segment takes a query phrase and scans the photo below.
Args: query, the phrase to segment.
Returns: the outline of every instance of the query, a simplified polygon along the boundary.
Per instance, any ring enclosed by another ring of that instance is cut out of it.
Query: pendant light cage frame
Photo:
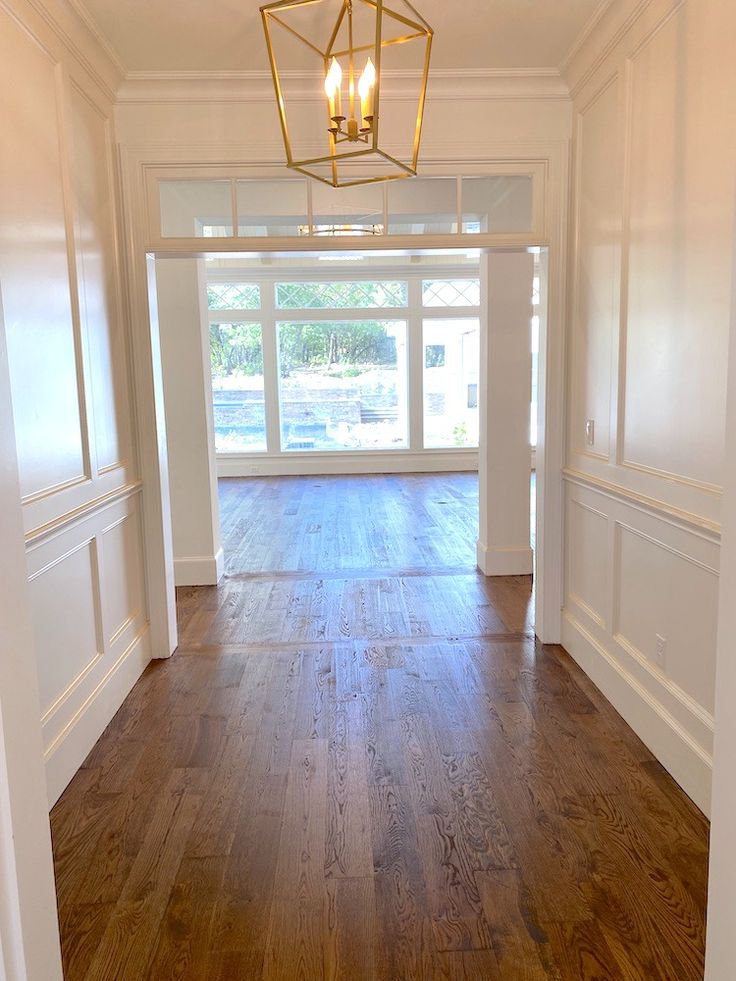
[[[285,151],[287,167],[332,187],[348,187],[416,176],[429,75],[433,30],[408,0],[291,0],[277,0],[260,8]],[[320,96],[327,108],[328,99],[321,87],[334,59],[348,59],[348,112],[352,117],[354,104],[359,102],[355,94],[355,57],[371,59],[376,72],[372,94],[372,115],[366,118],[368,126],[357,131],[353,121],[350,137],[342,129],[343,116],[330,116],[332,109],[326,108],[323,131],[327,141],[327,153],[304,157],[296,155],[288,117],[290,98],[285,92],[287,84],[296,73],[280,66],[275,43],[276,32],[284,32],[291,42],[301,43],[312,58],[319,56],[321,64]],[[417,110],[412,123],[411,148],[405,159],[387,151],[380,141],[381,127],[382,67],[385,63],[384,54],[389,48],[406,45],[421,46],[421,67],[418,73]],[[291,13],[303,18],[319,7],[336,8],[327,42],[308,37],[302,22],[298,27],[288,21]],[[354,10],[372,25],[356,39],[353,33]]]

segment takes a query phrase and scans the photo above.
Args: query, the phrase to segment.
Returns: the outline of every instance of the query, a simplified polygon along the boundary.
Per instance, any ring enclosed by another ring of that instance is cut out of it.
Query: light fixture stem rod
[[[348,82],[349,86],[349,119],[355,119],[355,87],[354,64],[354,60],[353,17],[353,5],[352,0],[347,0],[348,28],[349,66],[349,78]]]

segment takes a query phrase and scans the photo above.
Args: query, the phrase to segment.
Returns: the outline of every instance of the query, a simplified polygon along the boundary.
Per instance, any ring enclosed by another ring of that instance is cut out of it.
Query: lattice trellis
[[[213,310],[222,310],[259,309],[261,305],[260,288],[257,284],[243,283],[215,283],[207,285],[208,309]]]
[[[276,304],[279,309],[333,309],[394,308],[408,306],[408,291],[406,282],[379,281],[374,282],[281,283],[276,286]]]
[[[471,306],[475,307],[480,305],[480,283],[479,279],[465,280],[424,280],[422,286],[422,302],[425,307],[452,307]]]

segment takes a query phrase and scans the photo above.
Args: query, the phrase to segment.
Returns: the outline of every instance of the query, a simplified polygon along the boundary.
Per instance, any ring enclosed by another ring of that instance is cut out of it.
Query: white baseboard
[[[217,472],[220,477],[328,475],[415,473],[478,471],[478,450],[447,449],[418,451],[298,452],[285,454],[217,455]]]
[[[711,757],[653,695],[642,687],[634,676],[567,611],[563,611],[562,642],[564,647],[665,768],[702,811],[709,817],[712,767]]]
[[[174,559],[175,586],[216,585],[224,574],[224,553],[221,546],[214,556],[187,556]]]
[[[477,568],[486,576],[529,575],[533,573],[534,557],[532,547],[491,548],[478,541],[477,546]]]
[[[151,659],[150,632],[147,625],[127,648],[45,753],[45,763],[49,808],[53,807],[131,690]]]

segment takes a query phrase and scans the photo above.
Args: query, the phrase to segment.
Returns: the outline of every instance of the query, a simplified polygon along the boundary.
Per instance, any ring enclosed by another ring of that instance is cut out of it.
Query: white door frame
[[[167,657],[176,647],[173,565],[162,387],[155,315],[155,294],[149,290],[150,270],[154,257],[206,257],[205,245],[218,254],[281,255],[327,248],[325,241],[291,241],[249,240],[162,240],[151,234],[150,176],[176,168],[177,177],[201,177],[215,168],[235,174],[247,167],[249,176],[270,178],[284,170],[279,160],[252,160],[252,148],[126,148],[121,149],[120,166],[125,207],[129,307],[131,314],[135,386],[141,466],[148,596],[154,657]],[[567,211],[569,143],[565,141],[539,144],[497,144],[478,158],[453,159],[425,156],[424,171],[432,175],[467,173],[495,164],[525,168],[539,175],[541,190],[534,201],[541,231],[531,235],[482,235],[433,237],[395,236],[389,242],[340,240],[339,251],[388,248],[405,253],[452,247],[513,251],[531,247],[543,247],[542,292],[548,303],[540,311],[539,400],[537,467],[537,515],[535,631],[542,643],[560,643],[563,588],[563,509],[562,470],[564,463],[565,284],[564,259],[567,237]]]

